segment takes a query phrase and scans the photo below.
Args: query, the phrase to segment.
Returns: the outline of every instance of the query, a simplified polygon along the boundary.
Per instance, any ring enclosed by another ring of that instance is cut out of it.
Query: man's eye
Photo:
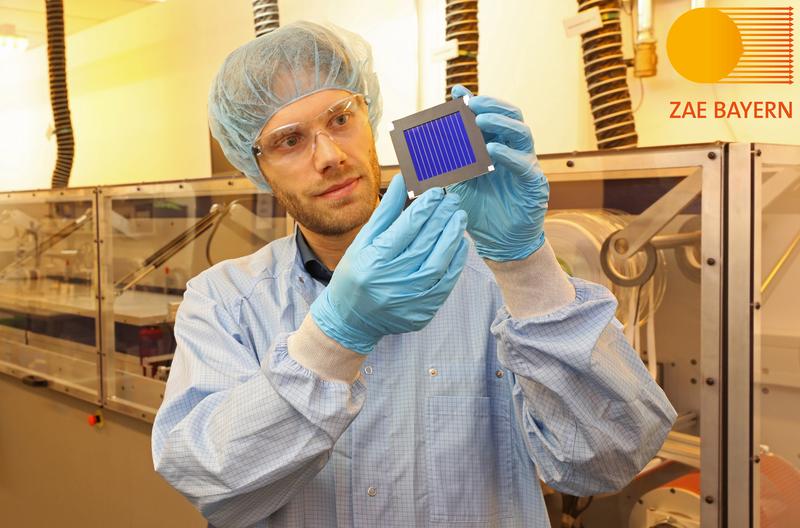
[[[290,135],[283,138],[278,141],[276,146],[279,148],[286,148],[290,149],[295,147],[299,144],[300,140],[297,135]]]
[[[333,118],[333,123],[337,126],[344,126],[349,120],[350,116],[351,115],[347,113],[343,113],[338,115]]]

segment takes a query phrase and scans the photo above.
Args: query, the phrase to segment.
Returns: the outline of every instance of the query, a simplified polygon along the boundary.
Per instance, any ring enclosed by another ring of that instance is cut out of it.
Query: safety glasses
[[[331,140],[340,145],[358,136],[368,124],[367,100],[362,94],[353,94],[340,100],[313,118],[305,121],[288,124],[274,129],[263,129],[252,146],[253,154],[259,159],[271,164],[290,163],[305,159],[314,153],[318,134],[325,134]]]

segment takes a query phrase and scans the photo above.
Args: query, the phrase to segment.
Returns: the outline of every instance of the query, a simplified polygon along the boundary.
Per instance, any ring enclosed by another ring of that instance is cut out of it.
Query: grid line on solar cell
[[[442,174],[456,170],[476,162],[476,157],[468,138],[464,124],[459,113],[455,112],[404,131],[404,135],[408,146],[411,159],[419,181],[423,181]]]

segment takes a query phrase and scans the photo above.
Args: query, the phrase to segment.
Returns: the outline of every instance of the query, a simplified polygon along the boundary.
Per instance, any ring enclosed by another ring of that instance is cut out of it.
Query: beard
[[[321,200],[303,195],[287,192],[270,181],[274,197],[298,223],[315,233],[326,236],[341,236],[365,224],[369,219],[376,206],[380,188],[380,169],[374,144],[370,149],[369,166],[364,168],[367,173],[361,173],[357,167],[347,167],[342,169],[335,175],[329,175],[329,179],[342,181],[355,177],[361,177],[352,193],[339,199]],[[325,189],[320,189],[310,194],[315,194]]]

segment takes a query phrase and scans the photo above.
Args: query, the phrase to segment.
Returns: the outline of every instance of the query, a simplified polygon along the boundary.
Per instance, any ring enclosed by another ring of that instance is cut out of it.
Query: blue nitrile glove
[[[458,195],[447,194],[440,188],[429,189],[403,211],[407,193],[403,177],[398,174],[394,178],[378,206],[342,257],[327,288],[311,305],[312,318],[324,333],[345,347],[362,354],[369,354],[382,336],[420,330],[428,324],[450,293],[460,274],[466,259],[468,243],[464,235],[467,214],[459,208]]]
[[[548,204],[549,185],[540,167],[534,151],[532,134],[528,126],[523,123],[521,111],[515,107],[487,96],[474,96],[469,98],[469,108],[477,115],[476,122],[487,144],[487,149],[495,168],[494,172],[448,186],[447,190],[461,195],[461,206],[468,214],[467,230],[475,243],[477,251],[482,257],[497,261],[522,260],[541,247],[544,242],[543,223]],[[453,98],[472,94],[461,85],[455,85],[451,93]]]

